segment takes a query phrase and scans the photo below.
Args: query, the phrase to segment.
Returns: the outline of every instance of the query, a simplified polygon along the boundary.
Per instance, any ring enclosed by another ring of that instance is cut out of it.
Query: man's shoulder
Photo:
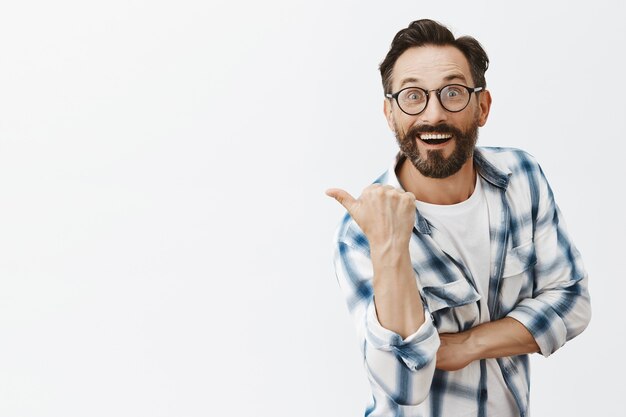
[[[536,172],[540,169],[537,161],[535,157],[526,151],[521,149],[508,147],[477,147],[476,150],[480,153],[482,157],[499,170],[507,174],[512,174],[513,177],[523,174],[527,175],[531,173]]]

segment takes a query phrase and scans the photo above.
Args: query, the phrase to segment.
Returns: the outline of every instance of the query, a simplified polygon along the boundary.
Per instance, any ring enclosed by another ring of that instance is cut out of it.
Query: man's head
[[[389,52],[380,66],[385,94],[385,113],[390,127],[395,133],[401,150],[419,171],[427,177],[444,178],[456,173],[472,156],[477,137],[478,128],[486,123],[491,101],[489,92],[485,90],[484,74],[488,66],[488,57],[478,41],[470,37],[455,38],[447,28],[432,20],[420,20],[411,23],[408,28],[402,30],[395,36]]]

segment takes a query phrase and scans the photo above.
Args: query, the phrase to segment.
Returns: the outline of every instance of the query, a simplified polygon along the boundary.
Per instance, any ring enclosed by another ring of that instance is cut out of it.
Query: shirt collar
[[[504,172],[488,161],[483,152],[480,148],[475,148],[474,153],[474,162],[478,172],[478,174],[491,184],[505,191],[507,189],[511,172]]]

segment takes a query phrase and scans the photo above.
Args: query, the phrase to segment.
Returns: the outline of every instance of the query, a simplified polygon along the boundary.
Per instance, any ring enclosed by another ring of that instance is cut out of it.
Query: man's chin
[[[443,179],[451,176],[457,173],[468,159],[464,160],[455,159],[453,154],[446,157],[444,157],[442,151],[429,151],[426,159],[418,158],[409,158],[415,168],[425,177],[437,179]]]

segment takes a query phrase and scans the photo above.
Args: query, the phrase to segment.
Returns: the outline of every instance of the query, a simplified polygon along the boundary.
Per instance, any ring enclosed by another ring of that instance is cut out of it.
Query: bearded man
[[[395,134],[400,150],[390,169],[364,190],[357,200],[341,188],[326,191],[348,210],[335,236],[335,271],[355,324],[372,393],[366,416],[527,416],[529,412],[529,354],[537,352],[547,357],[585,329],[590,319],[590,301],[587,289],[588,279],[579,254],[569,236],[550,187],[534,157],[520,150],[476,147],[478,128],[486,124],[492,100],[484,79],[489,60],[480,43],[470,36],[456,39],[446,27],[431,20],[417,20],[398,33],[380,67],[385,96],[384,111],[389,126]]]

